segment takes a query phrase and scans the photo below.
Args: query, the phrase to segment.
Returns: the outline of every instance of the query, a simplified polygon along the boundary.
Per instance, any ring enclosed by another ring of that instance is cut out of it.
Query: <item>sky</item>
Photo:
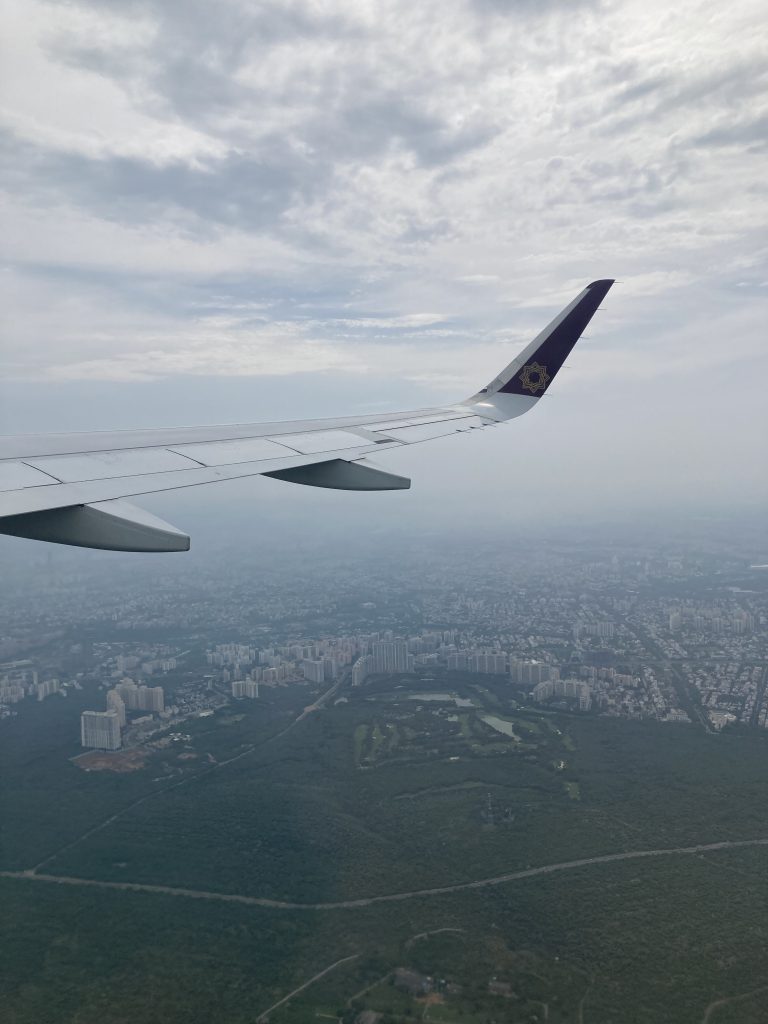
[[[395,410],[459,400],[487,382],[585,283],[600,277],[619,279],[566,368],[534,412],[504,427],[380,456],[382,466],[414,478],[414,489],[394,495],[337,495],[261,480],[148,499],[143,505],[175,522],[232,526],[244,517],[306,532],[318,519],[333,518],[364,532],[388,524],[513,524],[574,516],[586,521],[632,512],[645,516],[757,507],[767,499],[766,162],[768,114],[763,5],[753,0],[730,5],[702,0],[420,0],[279,0],[178,0],[5,0],[0,57],[2,331],[0,335],[0,433],[302,418]]]

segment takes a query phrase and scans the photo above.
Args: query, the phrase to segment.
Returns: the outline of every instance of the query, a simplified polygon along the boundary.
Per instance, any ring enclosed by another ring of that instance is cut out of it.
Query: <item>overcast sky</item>
[[[3,196],[0,430],[8,432],[302,417],[395,409],[462,398],[490,379],[585,283],[602,276],[619,279],[563,374],[534,412],[504,428],[382,456],[390,469],[414,476],[414,490],[398,495],[332,496],[263,480],[144,502],[162,515],[200,503],[223,517],[249,497],[287,516],[324,511],[378,520],[483,515],[495,521],[572,512],[587,517],[616,510],[721,509],[765,501],[767,489],[766,193],[767,89],[763,3],[698,0],[467,0],[274,2],[127,0],[58,3],[5,0],[0,79]]]

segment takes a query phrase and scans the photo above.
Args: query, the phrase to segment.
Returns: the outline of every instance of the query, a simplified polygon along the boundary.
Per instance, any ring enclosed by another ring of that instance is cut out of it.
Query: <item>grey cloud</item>
[[[177,51],[172,50],[166,55],[172,59],[175,52],[188,46],[199,54],[210,53],[218,49],[234,58],[248,38],[256,36],[266,43],[278,42],[295,36],[315,37],[319,34],[326,34],[337,38],[341,35],[354,34],[359,31],[354,18],[288,0],[246,0],[242,3],[222,3],[213,5],[206,0],[186,0],[182,3],[169,4],[162,0],[77,0],[77,6],[108,14],[124,15],[128,12],[153,19],[157,25],[158,34],[166,43],[175,38]]]
[[[621,202],[626,203],[627,212],[636,217],[653,217],[682,204],[676,192],[676,185],[685,173],[686,163],[682,158],[669,156],[664,162],[656,161],[643,164],[627,155],[615,159],[579,160],[553,158],[547,162],[543,184],[542,203],[549,207],[563,204]]]
[[[768,144],[768,114],[764,114],[759,117],[745,121],[724,123],[698,136],[693,140],[696,145],[703,146],[741,146],[745,145],[751,149],[765,149]]]
[[[736,58],[705,74],[658,73],[645,76],[644,70],[636,64],[623,66],[623,82],[609,71],[608,78],[615,87],[606,97],[599,111],[585,113],[586,123],[592,118],[602,133],[614,136],[620,135],[669,115],[679,117],[679,129],[685,134],[691,109],[700,109],[703,103],[730,111],[744,104],[748,99],[765,91],[766,81],[764,62],[751,57],[746,59]],[[622,107],[640,107],[630,113],[614,116]]]
[[[489,139],[489,131],[480,125],[452,133],[438,120],[408,109],[396,96],[386,101],[364,101],[339,114],[323,127],[318,143],[326,148],[322,154],[274,136],[263,140],[257,153],[231,152],[219,159],[210,158],[204,167],[180,161],[160,164],[134,157],[113,155],[98,157],[41,147],[3,132],[0,136],[0,160],[7,186],[28,196],[33,193],[50,203],[64,199],[109,220],[125,223],[171,221],[185,233],[206,236],[222,227],[261,231],[280,228],[285,237],[300,236],[305,244],[318,245],[300,225],[292,227],[283,222],[284,215],[299,203],[308,203],[327,193],[339,159],[367,161],[397,145],[417,153],[425,167],[450,160]],[[412,222],[403,234],[403,240],[417,241],[447,233],[445,220],[433,223]],[[314,142],[316,130],[307,133]]]
[[[274,225],[298,197],[308,199],[325,186],[328,171],[292,151],[281,139],[268,139],[263,157],[234,152],[202,169],[179,161],[160,166],[134,157],[110,156],[96,159],[77,153],[43,148],[17,139],[7,132],[1,142],[6,182],[28,195],[32,190],[56,200],[62,196],[108,220],[138,223],[169,219],[197,234],[219,224],[260,230]]]
[[[605,0],[467,0],[468,6],[474,11],[491,14],[508,18],[523,15],[530,17],[543,16],[557,10],[571,10],[578,7],[599,9],[605,6]]]
[[[132,9],[150,15],[156,27],[152,39],[131,47],[117,42],[99,48],[72,37],[59,37],[49,45],[49,55],[60,62],[118,80],[149,113],[178,117],[227,142],[233,142],[225,115],[238,111],[240,133],[247,122],[257,136],[266,110],[286,110],[285,137],[312,150],[312,158],[321,163],[368,158],[401,147],[427,167],[450,163],[456,157],[486,144],[499,129],[476,112],[470,122],[456,126],[430,108],[436,83],[428,78],[408,82],[405,90],[397,80],[402,73],[394,60],[392,67],[372,65],[353,48],[328,69],[299,61],[288,67],[284,84],[259,86],[238,79],[236,72],[280,44],[326,41],[337,48],[351,42],[370,43],[370,29],[340,15],[282,3],[234,5],[197,2],[178,5],[149,0],[136,0]],[[293,115],[308,105],[312,108],[294,125]],[[104,0],[90,0],[90,7],[103,8]],[[446,67],[445,80],[455,81]]]
[[[385,151],[393,145],[400,146],[413,154],[425,167],[449,163],[455,158],[490,141],[496,133],[496,129],[480,120],[465,127],[453,128],[437,116],[420,111],[417,104],[394,93],[377,91],[368,97],[360,99],[352,98],[324,123],[315,128],[309,127],[307,134],[314,148],[345,158],[367,158]]]

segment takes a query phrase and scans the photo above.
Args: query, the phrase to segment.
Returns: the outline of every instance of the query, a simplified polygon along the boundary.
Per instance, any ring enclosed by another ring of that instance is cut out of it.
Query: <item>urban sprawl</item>
[[[295,686],[308,688],[308,704],[330,687],[363,687],[371,677],[400,674],[440,680],[441,686],[466,675],[503,677],[527,701],[577,713],[695,724],[714,732],[730,725],[768,728],[768,613],[762,592],[724,580],[713,585],[713,574],[749,574],[749,566],[716,556],[615,554],[597,559],[569,553],[517,553],[492,570],[464,553],[395,568],[342,564],[331,574],[325,566],[299,580],[273,569],[255,586],[241,570],[209,570],[193,583],[187,575],[158,582],[148,594],[140,577],[122,579],[120,593],[92,594],[85,579],[71,583],[80,595],[75,608],[64,605],[65,575],[47,570],[46,587],[15,608],[1,650],[21,654],[0,664],[0,718],[13,719],[28,701],[61,700],[73,689],[96,683],[94,706],[80,715],[80,745],[106,751],[140,745],[174,721],[212,713],[226,703],[263,697],[266,688]],[[168,635],[162,643],[140,637],[159,628]]]

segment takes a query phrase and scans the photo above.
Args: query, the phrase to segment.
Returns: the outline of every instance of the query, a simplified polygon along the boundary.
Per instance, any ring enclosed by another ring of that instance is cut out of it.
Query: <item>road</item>
[[[603,864],[653,857],[702,854],[711,852],[749,847],[768,846],[768,837],[745,840],[726,841],[683,847],[642,850],[610,854],[540,866],[484,879],[431,888],[335,902],[299,903],[235,894],[140,883],[109,881],[39,873],[33,869],[25,871],[1,871],[0,877],[50,884],[80,886],[213,900],[283,910],[330,910],[363,908],[378,904],[452,893],[504,884],[526,879]]]
[[[320,710],[331,697],[336,694],[346,680],[349,673],[344,673],[340,679],[336,682],[312,704],[306,707],[298,717],[293,724],[302,720],[307,716],[315,711]]]
[[[361,954],[355,954],[339,960],[328,966],[277,1002],[261,1013],[256,1019],[258,1024],[268,1021],[269,1014],[284,1004],[318,980],[343,964],[350,962],[358,958]]]
[[[722,998],[709,1004],[705,1011],[701,1024],[709,1024],[718,1010],[733,1003],[745,1000],[757,995],[764,993],[768,993],[768,985],[758,989],[745,993],[734,996]]]
[[[698,722],[709,733],[714,731],[705,712],[698,702],[693,700],[685,678],[680,668],[664,651],[658,642],[638,623],[632,621],[628,615],[618,615],[602,601],[601,607],[615,615],[617,619],[654,656],[662,670],[666,672],[679,700],[681,707],[688,715],[692,723]]]

